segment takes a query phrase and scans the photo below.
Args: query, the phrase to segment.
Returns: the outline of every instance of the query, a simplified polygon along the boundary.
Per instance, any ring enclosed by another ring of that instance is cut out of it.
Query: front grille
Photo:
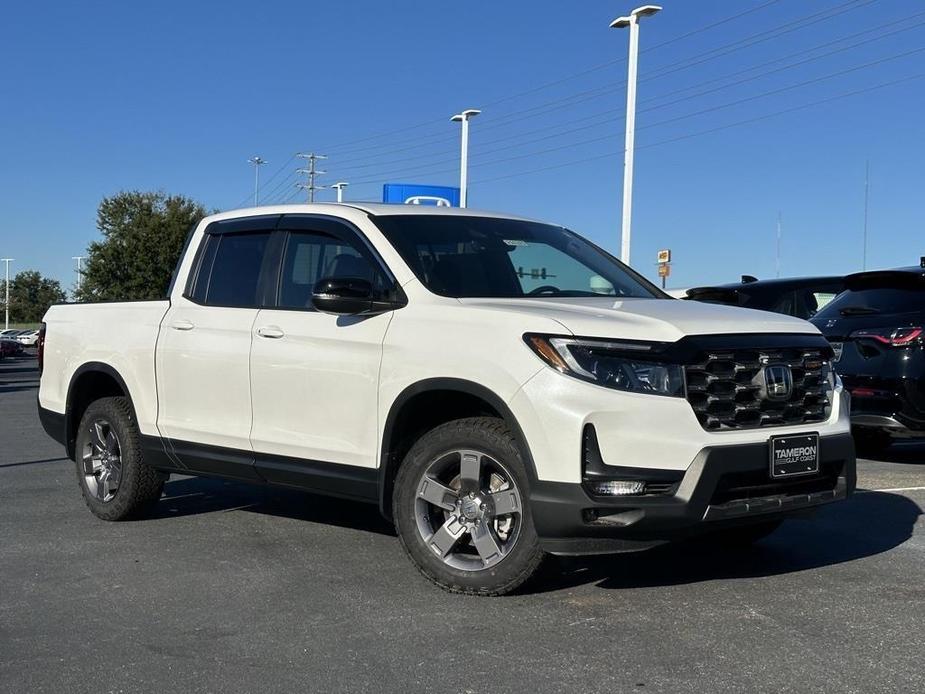
[[[824,371],[827,366],[827,355],[822,347],[775,348],[769,349],[745,349],[711,350],[702,354],[695,362],[686,366],[687,398],[703,428],[709,430],[738,429],[789,425],[824,421],[828,414],[830,403]],[[783,364],[790,367],[793,381],[791,396],[784,401],[768,399],[763,393],[762,370],[768,364]]]

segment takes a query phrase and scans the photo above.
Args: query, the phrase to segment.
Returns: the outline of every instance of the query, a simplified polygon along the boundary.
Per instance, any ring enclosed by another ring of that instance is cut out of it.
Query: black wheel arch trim
[[[106,363],[93,361],[84,363],[74,371],[68,385],[64,417],[65,445],[68,457],[73,459],[76,439],[76,429],[79,424],[73,418],[75,387],[78,380],[87,373],[102,373],[112,378],[117,384],[128,399],[133,417],[137,420],[132,395],[123,377],[114,367]]]
[[[496,393],[483,385],[469,380],[447,377],[438,377],[421,380],[406,387],[392,402],[383,430],[378,471],[378,490],[380,511],[384,517],[391,519],[391,505],[386,493],[390,486],[389,473],[397,468],[390,464],[389,456],[394,428],[399,415],[405,405],[414,397],[426,392],[439,391],[452,391],[476,397],[482,400],[499,413],[514,435],[523,455],[528,479],[531,484],[537,480],[536,468],[528,442],[519,423],[505,401]],[[396,466],[401,461],[395,461]]]

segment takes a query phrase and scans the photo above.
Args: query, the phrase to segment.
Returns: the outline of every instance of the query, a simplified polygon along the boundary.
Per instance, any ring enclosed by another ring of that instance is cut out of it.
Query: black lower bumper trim
[[[816,475],[772,480],[769,471],[768,443],[709,447],[702,450],[689,467],[674,494],[633,496],[609,499],[590,496],[579,483],[536,482],[531,489],[530,499],[533,518],[543,549],[558,554],[584,554],[631,551],[716,530],[724,526],[763,521],[800,512],[847,497],[854,491],[856,484],[855,451],[850,433],[821,437],[819,442],[820,470]]]
[[[52,411],[39,405],[38,408],[39,418],[45,432],[54,440],[64,446],[67,446],[67,441],[66,418],[65,414]]]

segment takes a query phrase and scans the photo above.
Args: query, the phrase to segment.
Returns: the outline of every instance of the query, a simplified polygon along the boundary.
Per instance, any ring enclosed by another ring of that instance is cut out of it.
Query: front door
[[[316,311],[311,304],[312,287],[322,278],[364,278],[382,289],[390,282],[383,267],[353,230],[334,222],[303,217],[289,221],[284,217],[280,229],[289,227],[283,237],[277,307],[261,309],[255,322],[251,362],[251,385],[253,409],[251,440],[260,474],[270,481],[317,487],[351,496],[350,479],[374,489],[377,447],[377,393],[383,341],[392,313],[369,316],[335,316]]]

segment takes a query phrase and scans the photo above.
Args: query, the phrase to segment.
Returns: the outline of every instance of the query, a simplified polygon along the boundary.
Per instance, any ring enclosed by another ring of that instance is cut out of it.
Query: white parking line
[[[925,491],[925,486],[921,486],[917,487],[896,488],[876,489],[859,489],[857,493],[874,492],[881,492],[885,493],[892,492],[923,491]]]

